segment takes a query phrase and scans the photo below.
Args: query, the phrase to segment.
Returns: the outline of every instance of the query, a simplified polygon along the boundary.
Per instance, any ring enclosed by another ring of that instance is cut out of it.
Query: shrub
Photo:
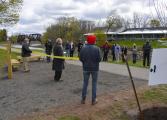
[[[160,38],[160,40],[167,41],[167,37],[165,38]]]

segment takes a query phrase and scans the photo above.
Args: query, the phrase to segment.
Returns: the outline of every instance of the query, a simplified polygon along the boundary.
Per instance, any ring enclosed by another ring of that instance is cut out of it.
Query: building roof
[[[133,30],[135,31],[127,31],[119,33],[117,34],[167,34],[167,30],[147,30],[141,31],[137,31]]]
[[[117,34],[166,34],[167,32],[167,28],[165,27],[156,27],[154,28],[135,28],[127,29]]]
[[[110,35],[116,34],[120,35],[133,34],[167,34],[167,27],[157,27],[155,28],[132,28],[128,29],[118,32],[119,31],[113,32],[103,32],[106,34],[110,34],[108,35],[112,34]],[[86,35],[90,35],[95,33],[86,33],[88,34],[83,34]]]

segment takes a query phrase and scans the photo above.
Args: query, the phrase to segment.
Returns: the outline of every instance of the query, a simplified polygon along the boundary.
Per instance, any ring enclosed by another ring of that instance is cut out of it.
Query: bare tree
[[[122,20],[120,16],[116,15],[110,15],[112,16],[108,16],[106,22],[107,31],[105,32],[107,32],[112,28],[118,28],[122,27]]]
[[[153,20],[154,19],[158,18],[161,26],[166,27],[167,27],[167,1],[165,0],[149,0],[149,2],[153,4],[154,10],[150,11],[152,12],[156,12],[156,17],[153,16]]]
[[[79,20],[79,22],[82,33],[85,33],[90,32],[94,29],[95,25],[94,21],[84,20]]]
[[[149,26],[150,16],[146,14],[136,13],[133,14],[133,19],[131,21],[133,22],[131,23],[133,28],[141,28],[148,27]]]
[[[122,19],[123,25],[124,28],[127,29],[131,28],[131,19],[129,18],[124,19],[126,18]]]

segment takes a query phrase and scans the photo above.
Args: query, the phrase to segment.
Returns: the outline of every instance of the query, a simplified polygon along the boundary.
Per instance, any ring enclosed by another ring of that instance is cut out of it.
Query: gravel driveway
[[[62,77],[63,81],[61,82],[54,82],[53,79],[54,73],[51,69],[51,64],[50,64],[43,62],[35,62],[31,63],[31,69],[30,73],[23,73],[22,71],[18,71],[14,73],[14,79],[12,80],[7,80],[0,78],[0,120],[11,120],[17,116],[19,116],[33,113],[34,112],[44,111],[50,108],[62,105],[76,102],[80,101],[81,92],[82,84],[82,67],[78,66],[67,64]],[[103,94],[109,92],[115,92],[121,90],[128,89],[132,89],[130,81],[128,77],[122,76],[117,75],[106,72],[101,71],[99,72],[98,89],[98,95]],[[136,86],[139,86],[147,84],[147,81],[143,80],[135,79]],[[91,86],[89,86],[88,95],[89,93],[89,99],[90,101],[91,90]]]

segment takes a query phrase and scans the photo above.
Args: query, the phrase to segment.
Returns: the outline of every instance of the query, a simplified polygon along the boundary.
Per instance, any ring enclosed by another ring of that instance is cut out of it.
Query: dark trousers
[[[62,73],[62,71],[55,71],[54,81],[55,79],[55,81],[59,81],[61,77]]]
[[[143,55],[143,65],[144,67],[147,59],[147,66],[151,65],[150,64],[150,55],[151,54],[147,53]]]
[[[70,51],[70,57],[74,57],[73,56],[74,51]]]
[[[80,55],[80,51],[78,51],[78,58]]]
[[[137,54],[133,54],[132,58],[133,56],[133,64],[137,63],[136,62],[137,56]]]
[[[51,59],[48,55],[46,59],[47,59],[47,62],[50,62],[51,60]]]
[[[108,53],[104,53],[103,57],[103,61],[108,61]]]
[[[122,54],[122,62],[126,62],[125,61],[124,55],[126,58],[126,55]]]
[[[113,59],[111,60],[115,61],[116,60],[115,53],[114,51],[112,54]]]
[[[51,62],[51,57],[49,56],[46,57],[47,62]],[[51,55],[51,53],[46,53],[47,55]]]

